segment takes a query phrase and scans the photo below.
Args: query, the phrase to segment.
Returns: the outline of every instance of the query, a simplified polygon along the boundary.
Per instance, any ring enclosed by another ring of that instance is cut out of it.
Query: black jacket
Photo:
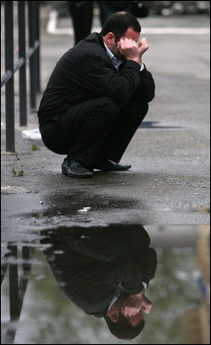
[[[44,238],[40,241],[44,244],[48,244],[48,248],[44,252],[55,277],[64,292],[70,299],[74,303],[88,314],[98,317],[104,316],[114,294],[116,288],[121,282],[129,294],[136,294],[143,290],[143,280],[148,285],[150,280],[154,277],[157,265],[157,256],[155,250],[150,247],[150,239],[148,234],[142,226],[128,225],[127,228],[116,229],[115,225],[111,225],[108,229],[101,228],[91,229],[60,229],[57,231],[43,231]]]
[[[40,124],[51,120],[56,116],[60,116],[72,105],[84,102],[94,98],[107,96],[115,100],[120,105],[130,100],[131,97],[137,101],[146,103],[152,100],[154,96],[155,85],[151,73],[145,68],[141,73],[139,64],[133,61],[125,61],[118,70],[113,66],[108,56],[104,45],[102,36],[97,33],[93,33],[85,39],[65,53],[58,62],[52,73],[41,101],[38,114]]]

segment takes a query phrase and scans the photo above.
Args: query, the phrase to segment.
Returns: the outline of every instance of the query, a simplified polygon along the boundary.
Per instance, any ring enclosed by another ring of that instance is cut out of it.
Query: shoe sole
[[[104,172],[115,172],[126,171],[132,168],[130,167],[132,166],[126,168],[112,169],[107,168],[109,169],[103,168],[96,168],[94,169],[100,170]]]

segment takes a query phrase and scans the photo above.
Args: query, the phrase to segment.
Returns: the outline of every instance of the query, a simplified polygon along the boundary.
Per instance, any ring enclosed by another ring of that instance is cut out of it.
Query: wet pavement
[[[88,344],[102,344],[129,343],[118,339],[110,334],[103,320],[87,315],[66,296],[55,279],[44,252],[48,244],[42,242],[45,231],[57,232],[61,228],[69,234],[77,229],[107,231],[109,228],[112,234],[124,229],[144,227],[151,240],[151,247],[157,251],[158,264],[155,276],[151,281],[146,293],[147,297],[154,302],[151,313],[147,316],[145,330],[131,343],[160,344],[170,344],[209,343],[209,259],[210,192],[209,69],[209,36],[206,31],[195,30],[209,27],[209,19],[207,15],[166,17],[152,16],[141,20],[144,34],[150,43],[150,49],[145,58],[145,63],[154,76],[157,88],[156,97],[150,105],[150,109],[145,121],[135,135],[124,156],[122,162],[132,164],[132,170],[119,173],[106,173],[96,172],[94,178],[87,180],[72,179],[61,175],[61,164],[64,157],[56,155],[46,149],[40,140],[22,139],[22,130],[37,128],[36,113],[30,113],[28,128],[19,127],[16,123],[16,153],[5,153],[4,124],[4,112],[2,116],[2,181],[1,185],[2,199],[2,253],[5,274],[2,286],[2,343],[41,344],[65,344],[69,343]],[[46,33],[46,28],[48,21],[48,8],[42,8],[42,35],[41,50],[42,84],[43,90],[58,58],[72,45],[73,37],[64,33],[55,35]],[[15,320],[20,317],[18,324],[9,322],[9,301],[12,305]],[[57,24],[58,28],[68,28],[70,18],[63,18]],[[17,279],[22,277],[20,289],[18,297]],[[162,29],[175,28],[170,34],[167,30],[156,32],[158,28]],[[192,33],[182,32],[181,28],[193,29]],[[9,296],[9,279],[13,289]],[[95,28],[100,25],[95,17]],[[26,248],[22,259],[22,247]],[[20,265],[26,263],[25,268]]]

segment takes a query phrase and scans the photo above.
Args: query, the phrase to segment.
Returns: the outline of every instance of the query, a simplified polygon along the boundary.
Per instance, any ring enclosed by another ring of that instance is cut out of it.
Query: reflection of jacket
[[[116,288],[120,282],[129,294],[138,294],[143,288],[142,281],[148,283],[154,276],[157,264],[156,253],[152,248],[149,248],[150,240],[148,235],[142,227],[138,229],[122,230],[113,229],[109,227],[107,230],[101,229],[79,229],[72,231],[69,229],[62,229],[52,233],[42,240],[42,243],[49,243],[53,245],[44,251],[53,273],[65,294],[79,307],[87,313],[101,318],[105,313],[110,303]]]
[[[64,54],[58,62],[50,78],[46,89],[43,95],[38,112],[39,122],[43,123],[56,116],[60,116],[72,105],[79,104],[94,98],[103,97],[108,97],[116,101],[120,105],[128,101],[133,96],[137,102],[148,103],[154,98],[154,92],[155,88],[154,81],[151,74],[145,69],[140,72],[140,67],[135,61],[126,61],[120,67],[119,71],[116,70],[108,56],[104,45],[102,36],[97,33],[93,33],[74,47]]]

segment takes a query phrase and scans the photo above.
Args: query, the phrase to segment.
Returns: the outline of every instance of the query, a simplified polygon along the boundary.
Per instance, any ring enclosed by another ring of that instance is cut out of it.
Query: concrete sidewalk
[[[33,230],[42,229],[49,226],[71,225],[78,224],[86,226],[114,223],[129,223],[179,225],[209,224],[210,208],[210,180],[209,101],[209,35],[205,33],[194,35],[169,35],[147,34],[150,45],[150,49],[145,61],[148,68],[154,75],[157,87],[155,100],[150,104],[150,109],[145,121],[134,137],[121,162],[133,164],[131,171],[120,173],[98,173],[90,180],[69,178],[61,175],[61,166],[64,156],[56,155],[45,148],[41,140],[34,141],[22,138],[22,130],[38,128],[36,112],[29,114],[28,128],[21,128],[16,123],[16,153],[5,153],[4,126],[2,126],[2,231],[3,239],[10,239],[14,240],[31,238]],[[43,16],[41,60],[42,66],[42,89],[44,89],[50,74],[59,57],[72,45],[73,37],[66,35],[50,35],[45,32],[47,16]],[[168,24],[174,27],[185,25],[191,27],[209,27],[209,18],[204,16],[172,17]],[[142,20],[142,26],[162,26],[163,17],[150,17]]]

